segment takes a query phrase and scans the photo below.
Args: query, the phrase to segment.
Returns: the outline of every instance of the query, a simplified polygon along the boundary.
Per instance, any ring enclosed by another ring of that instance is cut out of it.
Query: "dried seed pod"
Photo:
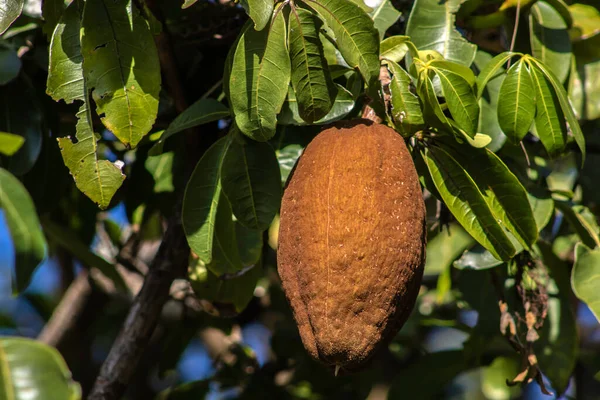
[[[426,233],[424,200],[413,161],[401,136],[387,126],[375,124],[367,120],[338,123],[320,133],[307,147],[283,196],[279,234],[278,269],[286,295],[291,305],[305,347],[312,356],[322,362],[342,371],[354,370],[364,364],[378,348],[390,341],[405,322],[413,308],[419,290],[425,259]]]

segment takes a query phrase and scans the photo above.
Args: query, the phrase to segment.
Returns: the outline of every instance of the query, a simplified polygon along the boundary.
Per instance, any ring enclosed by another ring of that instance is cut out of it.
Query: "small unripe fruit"
[[[320,133],[307,147],[300,159],[283,197],[279,232],[278,269],[284,290],[292,308],[304,346],[315,359],[343,371],[355,370],[369,360],[377,349],[391,341],[408,317],[418,295],[425,259],[426,233],[425,208],[421,189],[413,162],[402,137],[389,127],[364,120],[338,123]]]

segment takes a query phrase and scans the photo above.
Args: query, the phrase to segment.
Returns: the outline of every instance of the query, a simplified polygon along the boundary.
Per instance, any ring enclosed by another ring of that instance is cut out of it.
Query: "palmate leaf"
[[[498,121],[501,128],[504,133],[511,142],[516,143],[522,140],[527,133],[534,119],[535,113],[535,93],[532,78],[525,62],[521,59],[509,68],[507,75],[500,88],[499,97],[501,100],[498,104]]]
[[[566,127],[562,111],[556,95],[550,86],[542,72],[534,66],[531,70],[531,75],[535,89],[536,101],[536,108],[535,125],[537,134],[550,156],[558,155],[564,149],[566,141]]]
[[[225,155],[231,143],[232,135],[228,134],[213,144],[204,154],[196,166],[187,184],[184,195],[182,210],[182,218],[183,226],[189,246],[204,264],[211,264],[213,257],[213,244],[218,205],[221,194],[221,171]]]
[[[8,400],[81,400],[81,388],[74,380],[64,360],[56,349],[33,339],[15,337],[1,337],[0,342],[0,398]]]
[[[331,109],[336,92],[324,55],[322,45],[318,35],[319,30],[322,23],[313,13],[300,8],[293,7],[289,15],[289,46],[291,62],[291,82],[294,89],[298,104],[299,114],[306,122],[311,123],[324,117]]]
[[[134,148],[153,126],[158,110],[158,100],[161,84],[160,67],[156,48],[153,37],[147,22],[142,16],[132,0],[86,0],[82,22],[81,52],[85,61],[83,65],[84,75],[96,105],[96,109],[103,123],[120,141]]]
[[[439,78],[441,83],[443,94],[451,114],[454,120],[470,137],[474,137],[477,129],[479,114],[479,107],[472,86],[475,81],[474,75],[470,69],[461,65],[445,61],[431,61],[430,66]]]
[[[232,56],[227,88],[230,102],[237,126],[242,133],[257,141],[266,141],[274,135],[277,122],[277,116],[286,97],[290,78],[291,69],[289,56],[286,46],[286,27],[283,13],[276,10],[276,15],[271,24],[270,28],[255,32],[251,25],[246,25],[240,36],[235,52]]]
[[[396,128],[403,136],[407,137],[423,128],[424,122],[420,104],[417,96],[411,92],[410,88],[411,82],[411,77],[396,63],[392,61],[388,61],[388,66],[392,75],[392,79],[389,87],[391,96],[392,116],[393,121]]]
[[[41,229],[35,206],[28,192],[18,179],[5,169],[0,168],[0,208],[4,213],[15,251],[15,280],[16,286],[14,292],[23,291],[28,284],[31,276],[36,268],[46,256],[46,241]]]
[[[273,148],[267,142],[258,142],[241,138],[236,138],[229,147],[224,158],[221,173],[222,188],[230,203],[237,220],[246,227],[259,230],[264,230],[268,228],[279,209],[281,201],[281,179],[278,162]]]
[[[477,46],[468,42],[455,28],[455,14],[458,10],[463,2],[463,0],[450,0],[442,2],[438,0],[416,0],[407,23],[406,35],[410,37],[412,41],[419,50],[435,50],[442,54],[446,60],[456,62],[468,66],[471,64],[475,56]]]
[[[104,209],[108,207],[113,196],[121,185],[125,177],[116,165],[106,160],[98,160],[97,153],[97,138],[92,129],[91,118],[88,105],[88,93],[83,75],[79,36],[80,28],[80,11],[84,3],[75,0],[69,6],[64,13],[53,34],[50,46],[50,59],[47,86],[47,93],[56,101],[62,99],[68,103],[79,101],[83,102],[77,115],[78,119],[76,130],[77,143],[73,143],[70,137],[58,138],[59,145],[64,162],[69,169],[79,190]]]
[[[572,54],[572,48],[566,23],[558,11],[545,1],[541,0],[536,2],[531,8],[529,16],[530,36],[532,55],[551,68],[562,84],[565,81],[569,73],[570,65]]]
[[[25,0],[3,0],[0,8],[0,34],[4,33],[10,26],[20,15],[22,11]]]
[[[444,202],[460,224],[465,228],[470,235],[493,254],[497,258],[501,260],[509,260],[515,253],[515,248],[492,212],[485,198],[474,181],[463,167],[452,155],[442,148],[435,146],[431,146],[422,154],[431,175],[433,181]]]
[[[585,162],[586,151],[585,148],[585,140],[579,124],[564,88],[558,79],[548,67],[534,58],[528,58],[528,60],[540,70],[548,80],[554,89],[554,92],[557,97],[566,120],[573,136],[582,154],[582,166]]]
[[[316,11],[324,20],[335,36],[337,48],[350,67],[358,68],[364,80],[370,88],[377,87],[380,66],[379,57],[379,36],[372,19],[359,7],[353,3],[346,0],[306,0],[306,4]]]

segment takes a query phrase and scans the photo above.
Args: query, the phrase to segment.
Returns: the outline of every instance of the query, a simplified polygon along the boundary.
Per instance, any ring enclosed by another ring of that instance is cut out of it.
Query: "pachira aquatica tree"
[[[105,285],[107,292],[135,295],[126,321],[92,387],[83,388],[93,399],[119,398],[132,379],[167,301],[195,304],[198,322],[174,339],[162,334],[176,350],[168,356],[172,367],[200,326],[235,323],[203,319],[198,315],[235,316],[258,298],[263,310],[284,313],[274,267],[281,199],[285,185],[304,147],[325,126],[339,120],[363,117],[391,127],[405,139],[418,173],[429,214],[427,260],[421,293],[410,321],[388,349],[397,372],[336,380],[338,387],[318,384],[302,373],[307,364],[281,361],[298,357],[273,346],[273,372],[250,368],[255,356],[247,351],[236,352],[239,363],[219,367],[214,377],[162,392],[162,399],[209,391],[209,380],[251,396],[263,391],[305,398],[335,396],[384,381],[390,398],[424,398],[439,395],[456,376],[474,370],[482,376],[480,390],[491,399],[495,390],[507,399],[533,380],[544,394],[577,391],[576,364],[597,372],[598,361],[579,340],[577,310],[583,308],[600,318],[600,229],[598,225],[598,120],[600,113],[600,12],[595,1],[531,0],[419,0],[394,3],[389,0],[251,0],[207,6],[193,0],[177,5],[151,0],[44,0],[39,12],[21,0],[2,0],[0,10],[0,100],[0,203],[14,246],[13,294],[26,290],[35,269],[48,255],[78,260],[83,270]],[[0,338],[0,398],[25,398],[26,390],[11,371],[31,371],[31,383],[46,400],[52,390],[77,399],[82,394],[58,353],[36,341]],[[213,59],[219,72],[212,71],[210,49],[189,47],[184,52],[172,42],[190,40],[189,21],[200,21],[204,7],[222,7],[210,18],[230,21],[228,38],[217,32],[210,40],[220,40],[227,56]],[[422,352],[421,331],[450,326],[467,337],[457,349]],[[131,227],[123,231],[102,210],[124,207]],[[34,360],[44,360],[54,379],[35,373]],[[140,248],[161,241],[144,263]],[[203,92],[190,91],[204,75],[208,81]],[[283,383],[274,380],[280,371],[292,371]],[[460,316],[474,310],[477,317],[465,323]],[[143,288],[131,284],[131,273],[143,280]],[[58,345],[41,334],[40,341]],[[186,289],[172,289],[183,280]],[[300,343],[292,328],[291,340]]]

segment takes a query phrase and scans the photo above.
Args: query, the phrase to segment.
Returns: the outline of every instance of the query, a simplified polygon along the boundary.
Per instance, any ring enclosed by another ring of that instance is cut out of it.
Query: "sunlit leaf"
[[[453,129],[440,104],[435,93],[434,86],[426,71],[422,71],[417,82],[417,92],[423,104],[423,117],[427,124],[452,133]]]
[[[480,245],[477,245],[466,252],[452,264],[458,269],[462,269],[483,270],[493,268],[503,264],[504,262],[494,257],[490,252]]]
[[[448,225],[447,229],[444,229],[431,240],[428,240],[427,247],[427,258],[424,272],[425,276],[437,275],[449,266],[467,249],[473,246],[475,243],[474,239],[457,223],[453,223]]]
[[[497,258],[504,261],[514,256],[515,250],[510,240],[506,235],[490,209],[483,195],[465,169],[447,152],[443,148],[430,146],[424,153],[424,158],[434,183],[443,200],[458,221],[471,235]]]
[[[77,114],[78,120],[76,127],[77,142],[73,143],[70,137],[58,138],[59,145],[64,162],[69,169],[78,188],[101,208],[107,208],[113,196],[121,185],[125,177],[118,166],[106,160],[98,160],[96,135],[92,129],[92,122],[88,104],[89,100],[86,83],[83,76],[79,37],[80,29],[80,15],[82,4],[78,1],[73,1],[63,15],[53,34],[50,46],[50,60],[47,84],[47,93],[56,101],[63,99],[67,103],[78,101],[83,102]]]
[[[583,244],[579,242],[575,248],[575,261],[571,276],[571,284],[574,294],[589,307],[598,321],[600,322],[600,291],[598,290],[600,279],[600,248],[591,249]]]
[[[337,47],[348,65],[353,68],[358,68],[368,86],[377,85],[380,65],[379,60],[379,36],[371,18],[354,3],[344,0],[307,0],[306,4],[318,12],[335,35]]]
[[[255,140],[266,141],[274,135],[277,122],[277,116],[286,97],[290,78],[290,60],[286,45],[286,30],[283,12],[279,12],[269,28],[261,31],[255,31],[251,25],[247,25],[240,38],[233,56],[228,86],[230,103],[239,129],[243,133]]]
[[[160,138],[154,145],[149,152],[150,156],[160,154],[163,150],[164,144],[167,139],[175,134],[190,128],[229,117],[229,109],[221,103],[213,99],[205,98],[197,101],[190,106],[173,120],[169,125]]]
[[[544,74],[554,89],[554,92],[558,98],[561,108],[574,138],[582,154],[582,166],[585,162],[586,151],[585,148],[585,140],[578,121],[576,117],[565,90],[558,79],[551,70],[546,67],[545,65],[534,58],[530,58],[531,62],[536,64],[536,65]]]
[[[355,107],[355,101],[351,93],[339,84],[335,84],[337,92],[331,108],[327,115],[312,124],[318,124],[320,125],[330,123],[343,118]],[[289,89],[288,97],[283,106],[281,112],[278,116],[278,123],[282,125],[297,125],[301,126],[310,125],[299,116],[298,103],[292,88]]]
[[[206,264],[207,268],[213,273],[218,276],[225,274],[234,274],[241,270],[244,266],[240,257],[235,228],[231,206],[229,202],[222,191],[218,203],[214,224],[212,258],[210,262]]]
[[[569,32],[572,40],[577,41],[588,39],[596,35],[600,34],[600,10],[597,8],[591,5],[579,3],[575,3],[568,6],[571,15],[572,14],[574,23],[572,28]]]
[[[81,389],[78,383],[72,380],[72,376],[65,362],[57,350],[40,342],[28,338],[12,337],[2,337],[0,341],[0,398],[8,400],[81,400]]]
[[[300,8],[292,8],[289,17],[289,43],[291,63],[291,82],[295,92],[299,114],[306,122],[311,123],[324,117],[331,109],[336,93],[336,89],[331,78],[318,34],[322,22],[312,13]]]
[[[600,230],[595,216],[587,207],[579,205],[572,205],[567,202],[561,201],[555,201],[556,206],[563,214],[565,218],[580,238],[585,245],[591,248],[600,247]]]
[[[498,104],[498,121],[501,128],[504,133],[511,142],[516,143],[522,140],[527,133],[534,119],[536,109],[535,94],[532,78],[525,62],[519,60],[509,69],[506,77],[500,88],[499,97],[501,100]]]
[[[240,3],[248,15],[254,23],[255,30],[259,31],[264,29],[270,21],[273,12],[274,4],[274,0],[240,0]]]
[[[215,142],[204,154],[194,169],[185,189],[182,212],[182,218],[184,230],[191,249],[203,263],[208,264],[213,260],[213,244],[218,204],[221,194],[221,171],[223,160],[231,142],[231,134]]]
[[[21,136],[6,132],[0,132],[0,153],[5,155],[10,156],[14,154],[21,148],[25,141],[25,139]]]
[[[535,90],[536,100],[536,111],[535,124],[536,132],[547,151],[550,156],[555,156],[564,150],[566,141],[566,126],[564,120],[563,114],[556,96],[550,85],[541,71],[534,67],[532,69],[531,74]]]
[[[147,171],[151,174],[154,181],[154,187],[153,189],[154,193],[169,192],[174,192],[173,175],[174,152],[167,152],[154,157],[148,157],[143,164]]]
[[[516,53],[505,52],[496,56],[486,63],[485,67],[481,70],[476,80],[477,93],[477,97],[480,98],[483,94],[483,92],[489,80],[493,79],[499,75],[504,73],[503,66],[507,61],[516,55]]]
[[[24,290],[28,284],[33,272],[46,256],[46,241],[42,232],[35,207],[27,191],[18,179],[5,169],[0,168],[0,208],[4,213],[15,251],[15,292]]]
[[[411,39],[407,36],[399,36],[397,35],[387,38],[381,42],[380,47],[380,58],[398,63],[403,59],[408,50],[407,42]]]
[[[161,76],[157,50],[149,27],[132,0],[86,0],[82,21],[81,52],[85,61],[83,65],[84,75],[96,105],[96,110],[103,123],[120,141],[134,148],[153,126],[158,110],[158,99],[161,86]]]
[[[461,65],[455,65],[446,61],[433,61],[430,65],[440,79],[445,100],[455,122],[471,137],[475,135],[477,129],[479,114],[479,107],[472,86],[475,80],[474,76],[471,70]]]
[[[273,148],[267,143],[238,138],[230,144],[223,161],[221,176],[222,188],[230,203],[237,220],[248,228],[263,230],[268,228],[273,218],[279,209],[281,200],[281,179],[277,160]]]
[[[399,65],[392,61],[388,61],[388,66],[392,75],[392,80],[389,87],[391,96],[392,116],[396,129],[405,137],[409,136],[423,127],[424,122],[418,97],[410,91],[411,77]]]
[[[22,11],[25,0],[3,0],[0,9],[0,34],[4,33],[10,26],[20,15]]]
[[[386,32],[398,19],[401,15],[401,13],[395,9],[390,0],[376,0],[372,6],[372,10],[369,14],[372,19],[373,19],[375,28],[379,31],[380,41],[384,37]]]
[[[303,151],[303,147],[298,144],[290,144],[278,150],[277,149],[276,154],[280,169],[282,184],[285,184],[297,160]]]
[[[435,0],[416,0],[407,23],[406,33],[419,50],[435,50],[442,54],[445,59],[469,66],[474,59],[477,46],[468,42],[457,30],[455,26],[455,15],[463,1],[461,0],[450,0],[442,2]]]

